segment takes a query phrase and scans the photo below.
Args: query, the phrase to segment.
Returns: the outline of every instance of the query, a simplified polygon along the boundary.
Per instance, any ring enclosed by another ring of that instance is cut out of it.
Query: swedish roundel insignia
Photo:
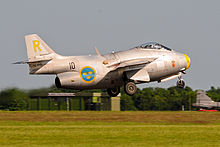
[[[82,80],[86,83],[90,83],[95,80],[96,76],[96,72],[93,68],[89,66],[87,66],[83,67],[80,71],[80,76]]]

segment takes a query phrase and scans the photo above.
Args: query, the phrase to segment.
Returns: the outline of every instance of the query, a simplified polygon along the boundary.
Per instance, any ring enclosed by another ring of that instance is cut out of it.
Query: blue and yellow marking
[[[82,80],[86,83],[90,83],[94,81],[96,77],[96,71],[94,70],[95,69],[89,66],[87,66],[83,67],[80,71],[80,76]]]

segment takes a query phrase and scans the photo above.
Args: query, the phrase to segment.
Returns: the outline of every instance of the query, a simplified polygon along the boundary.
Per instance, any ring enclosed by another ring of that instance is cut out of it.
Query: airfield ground
[[[149,111],[143,112],[97,112],[81,111],[83,112],[75,111],[68,112],[62,111],[28,111],[14,112],[0,111],[0,146],[40,146],[38,145],[47,146],[90,146],[88,147],[97,146],[140,146],[140,147],[145,146],[194,146],[204,147],[211,146],[220,146],[220,112],[153,112]]]

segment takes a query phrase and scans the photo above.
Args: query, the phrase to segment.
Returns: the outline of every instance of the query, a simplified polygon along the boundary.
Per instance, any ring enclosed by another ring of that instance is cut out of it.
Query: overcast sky
[[[151,41],[156,41],[177,51],[188,54],[191,59],[191,66],[184,77],[186,84],[194,89],[209,89],[211,86],[220,87],[220,64],[219,60],[220,52],[220,0],[186,0],[182,1],[176,0],[154,0],[150,1],[144,0],[111,0],[107,1],[103,0],[90,0],[86,1],[82,0],[76,1],[70,0],[0,0],[0,63],[1,68],[0,85],[0,89],[11,87],[17,87],[27,89],[51,86],[54,82],[55,76],[35,75],[28,75],[28,65],[16,65],[10,64],[16,61],[27,60],[25,41],[24,43],[24,36],[28,34],[36,33],[56,52],[62,55],[82,55],[95,54],[94,45],[104,54],[114,51],[126,50],[143,43]],[[172,80],[168,82],[160,84],[155,83],[151,84],[144,84],[140,87],[154,86],[165,87],[176,85],[176,80]]]

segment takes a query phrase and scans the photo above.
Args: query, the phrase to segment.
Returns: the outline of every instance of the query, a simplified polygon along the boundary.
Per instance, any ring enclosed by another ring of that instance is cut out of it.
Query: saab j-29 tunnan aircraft
[[[190,66],[190,58],[186,54],[178,53],[171,49],[155,42],[146,43],[125,51],[113,52],[102,56],[95,47],[97,55],[81,56],[63,56],[56,54],[37,34],[34,34],[25,36],[25,39],[27,48],[28,62],[16,62],[19,63],[28,63],[30,74],[56,74],[55,83],[58,88],[64,88],[80,90],[89,89],[107,89],[108,94],[111,96],[117,96],[120,91],[120,87],[123,86],[125,91],[128,95],[134,95],[137,90],[136,84],[147,83],[155,81],[162,82],[176,78],[178,77],[177,86],[182,88],[186,85],[181,76]]]

